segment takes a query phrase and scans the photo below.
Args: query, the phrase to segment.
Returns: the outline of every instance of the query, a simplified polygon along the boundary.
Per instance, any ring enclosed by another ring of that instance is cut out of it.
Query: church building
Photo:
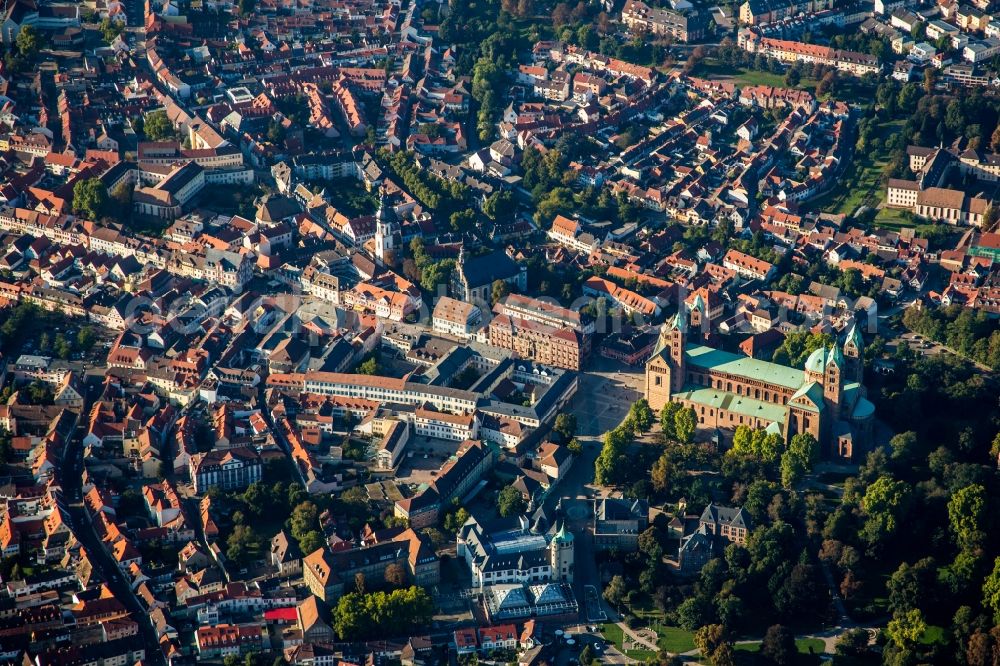
[[[695,409],[700,427],[733,431],[739,424],[779,432],[787,441],[796,434],[808,432],[818,440],[825,455],[832,459],[846,462],[858,459],[866,449],[871,437],[875,406],[866,398],[863,384],[863,341],[856,325],[850,328],[843,343],[838,341],[830,348],[820,348],[810,355],[803,370],[756,359],[690,342],[688,338],[689,323],[685,308],[662,327],[657,345],[646,366],[645,396],[651,407],[658,412],[669,400]]]

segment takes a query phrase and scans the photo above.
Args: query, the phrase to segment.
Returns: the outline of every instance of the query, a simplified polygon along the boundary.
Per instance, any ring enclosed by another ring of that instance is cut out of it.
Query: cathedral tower
[[[849,382],[863,383],[863,364],[864,342],[857,324],[852,324],[846,335],[843,347],[843,352],[845,360],[845,380]]]
[[[825,402],[831,410],[834,420],[840,420],[841,406],[843,402],[843,371],[845,363],[839,344],[835,344],[827,359],[824,371],[823,389]]]
[[[669,401],[672,394],[680,391],[685,381],[685,351],[687,328],[687,321],[682,307],[677,316],[663,325],[654,351],[646,365],[646,384],[645,397],[654,411],[659,411]]]

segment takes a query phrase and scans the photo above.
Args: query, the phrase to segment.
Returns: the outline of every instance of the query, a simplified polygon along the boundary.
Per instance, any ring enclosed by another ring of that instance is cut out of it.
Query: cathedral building
[[[865,450],[871,438],[874,407],[866,398],[863,384],[863,340],[855,325],[850,328],[843,343],[839,341],[829,348],[820,348],[810,355],[803,370],[747,357],[691,342],[688,338],[689,322],[685,307],[662,327],[657,345],[646,366],[645,396],[652,409],[659,411],[669,400],[695,409],[700,427],[731,431],[741,425],[778,432],[787,440],[798,433],[809,432],[820,442],[824,454],[832,459],[846,462],[858,459]]]

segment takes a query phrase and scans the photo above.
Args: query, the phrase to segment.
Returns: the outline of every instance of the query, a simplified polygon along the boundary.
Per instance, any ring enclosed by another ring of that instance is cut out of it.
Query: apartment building
[[[423,586],[434,586],[440,581],[440,562],[430,544],[412,528],[388,530],[376,533],[360,547],[330,552],[325,546],[303,557],[303,581],[311,593],[328,604],[334,603],[346,590],[354,587],[356,574],[362,574],[367,580],[384,581],[386,569],[396,564],[404,568],[411,582]]]
[[[658,8],[651,7],[640,0],[627,0],[622,11],[622,20],[631,31],[640,31],[659,36],[669,36],[681,42],[695,41],[705,36],[707,25],[707,21],[703,14],[696,10],[690,10],[684,13],[672,9]]]
[[[588,320],[577,311],[562,307],[555,303],[519,294],[509,294],[502,299],[494,306],[493,310],[496,315],[505,315],[539,323],[555,328],[568,328],[578,333],[583,338],[589,338],[595,331],[595,325],[593,321]]]
[[[414,427],[417,435],[432,438],[459,441],[474,439],[478,434],[479,422],[477,417],[474,413],[466,414],[453,414],[419,406],[414,413]]]
[[[542,323],[500,313],[489,324],[489,341],[493,346],[514,351],[518,356],[545,364],[578,371],[581,367],[582,347],[577,333],[569,328],[556,328]]]
[[[731,249],[727,253],[723,259],[723,266],[738,273],[740,275],[749,279],[758,279],[766,282],[773,276],[776,271],[775,266],[768,262],[761,260],[739,251]]]
[[[811,64],[819,64],[834,67],[839,71],[856,76],[862,76],[869,73],[881,73],[881,65],[877,58],[867,54],[800,42],[765,37],[749,29],[739,31],[738,42],[740,47],[752,53],[774,58],[785,63],[801,62]]]
[[[582,222],[560,215],[556,215],[550,228],[547,232],[548,237],[559,244],[579,252],[590,254],[601,246],[601,240],[586,229]]]
[[[432,326],[435,334],[446,335],[466,340],[470,339],[482,323],[482,312],[476,305],[442,295],[438,300],[432,315]]]
[[[493,466],[496,457],[494,447],[474,440],[463,444],[455,459],[451,460],[443,466],[437,478],[428,486],[413,496],[396,502],[394,512],[396,516],[408,520],[411,528],[415,529],[435,525],[439,518],[441,508],[449,505],[453,498],[462,498],[482,477]]]
[[[197,493],[205,493],[209,488],[216,487],[226,490],[237,488],[244,488],[254,482],[261,480],[263,466],[260,456],[253,449],[242,447],[223,450],[217,450],[191,455],[189,465],[189,473]]]

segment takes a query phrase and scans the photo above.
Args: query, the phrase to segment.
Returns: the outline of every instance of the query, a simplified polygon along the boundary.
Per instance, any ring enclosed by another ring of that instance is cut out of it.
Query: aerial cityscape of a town
[[[0,0],[0,664],[30,666],[597,666],[608,664],[735,666],[1000,666],[1000,93],[1000,2],[982,0]]]

